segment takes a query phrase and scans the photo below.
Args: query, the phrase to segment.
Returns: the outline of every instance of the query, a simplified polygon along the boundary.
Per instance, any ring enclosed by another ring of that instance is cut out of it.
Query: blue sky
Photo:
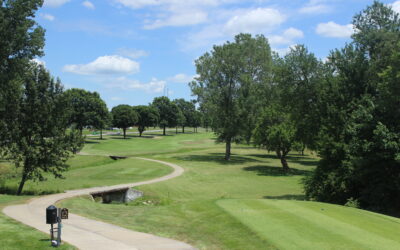
[[[45,57],[37,59],[43,62],[54,76],[60,77],[66,88],[81,88],[92,91],[97,91],[106,102],[109,108],[121,104],[137,105],[150,103],[155,97],[167,94],[172,99],[179,98],[192,99],[187,83],[195,76],[194,60],[211,49],[214,44],[222,44],[241,32],[265,35],[269,40],[271,48],[283,55],[295,44],[305,44],[318,58],[325,59],[331,49],[342,47],[348,41],[353,30],[350,24],[354,14],[359,12],[374,1],[370,0],[233,0],[99,0],[45,0],[43,8],[38,11],[36,19],[40,25],[46,29]],[[400,13],[400,0],[381,1],[391,6]]]

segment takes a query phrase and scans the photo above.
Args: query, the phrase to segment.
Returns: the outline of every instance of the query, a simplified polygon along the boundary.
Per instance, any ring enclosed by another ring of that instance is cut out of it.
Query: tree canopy
[[[138,120],[137,122],[138,130],[141,137],[143,135],[141,134],[145,131],[146,127],[154,126],[157,125],[159,118],[159,114],[157,109],[151,106],[140,105],[138,106],[134,106],[133,109],[137,112],[138,116]]]
[[[399,196],[400,188],[400,126],[398,120],[400,116],[399,87],[399,53],[400,23],[398,14],[382,3],[375,2],[353,18],[353,24],[357,31],[353,36],[353,41],[342,49],[333,51],[326,66],[332,74],[326,76],[320,97],[319,106],[321,128],[319,134],[318,150],[322,160],[313,174],[305,181],[305,190],[308,197],[323,201],[343,204],[350,199],[358,201],[361,207],[377,211],[395,214],[400,208],[400,200]]]
[[[119,105],[117,106],[112,108],[111,115],[112,113],[112,123],[115,127],[124,129],[123,130],[123,134],[125,140],[126,138],[126,129],[134,125],[138,122],[139,119],[138,114],[131,106],[127,105]]]
[[[14,111],[17,117],[15,124],[14,136],[5,151],[4,158],[13,162],[17,168],[22,167],[22,175],[17,194],[21,194],[26,181],[31,180],[44,181],[43,172],[48,172],[53,174],[57,178],[62,178],[61,173],[68,168],[66,161],[70,157],[72,152],[76,152],[83,144],[82,138],[73,131],[67,132],[68,125],[66,113],[67,104],[62,97],[62,86],[60,81],[55,81],[46,70],[42,66],[32,63],[23,77],[23,94],[18,101],[18,109]]]
[[[83,89],[78,89],[74,88],[68,90],[64,92],[64,97],[69,105],[68,113],[69,115],[69,124],[75,126],[78,130],[82,131],[86,127],[92,127],[98,129],[103,129],[109,119],[109,113],[107,107],[105,103],[97,92],[93,92],[87,91]]]
[[[151,105],[157,109],[160,116],[159,123],[159,124],[163,129],[163,135],[166,135],[166,127],[174,127],[178,124],[178,120],[179,116],[178,115],[180,111],[177,106],[172,102],[170,101],[168,97],[163,96],[163,97],[155,97]]]
[[[43,4],[43,0],[2,0],[0,6],[0,81],[1,85],[0,92],[0,147],[6,147],[9,141],[15,135],[14,131],[17,126],[16,121],[18,108],[18,101],[22,93],[23,83],[21,76],[29,65],[29,61],[38,56],[43,56],[44,38],[45,30],[34,21],[35,13]]]
[[[231,152],[231,143],[235,141],[239,141],[244,138],[249,142],[259,108],[262,103],[268,101],[268,84],[271,82],[266,80],[271,76],[271,52],[267,39],[263,36],[252,37],[248,34],[240,34],[235,37],[234,43],[228,42],[220,46],[214,46],[212,51],[206,53],[196,60],[196,71],[199,76],[190,84],[193,94],[197,95],[199,103],[208,109],[213,121],[211,125],[214,131],[218,137],[218,141],[226,143],[225,159],[229,161]]]

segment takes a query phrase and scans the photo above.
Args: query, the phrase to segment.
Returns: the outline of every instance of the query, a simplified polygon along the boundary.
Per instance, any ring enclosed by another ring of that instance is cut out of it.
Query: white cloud
[[[287,47],[281,48],[272,48],[273,51],[277,52],[280,56],[284,56],[290,52],[291,50],[291,49],[295,48],[296,44],[293,44]]]
[[[95,8],[95,7],[93,3],[89,1],[86,1],[82,2],[82,5],[87,8],[90,9],[94,10]]]
[[[299,9],[299,13],[304,14],[321,14],[328,13],[332,11],[332,7],[331,6],[326,4],[327,1],[328,3],[328,0],[309,0],[303,7]]]
[[[207,13],[199,10],[193,10],[191,11],[186,10],[182,11],[176,12],[173,13],[168,17],[164,19],[157,19],[153,21],[148,22],[150,23],[144,25],[144,29],[154,29],[169,26],[173,26],[177,27],[182,26],[189,26],[198,24],[203,23],[207,21]]]
[[[40,15],[43,19],[45,19],[49,21],[54,21],[55,19],[55,17],[53,15],[44,13]]]
[[[120,56],[114,55],[109,56],[105,56],[99,57],[95,60],[87,64],[65,65],[63,69],[64,71],[73,73],[77,74],[88,75],[92,75],[105,74],[103,75],[112,74],[131,74],[139,72],[140,66],[138,62]]]
[[[46,65],[45,61],[35,58],[30,61],[37,63],[39,65],[41,65],[45,67]]]
[[[224,30],[231,35],[243,32],[252,34],[269,32],[281,24],[286,20],[286,17],[277,10],[269,8],[256,8],[258,9],[249,10],[240,15],[236,15],[229,19],[225,25]]]
[[[400,13],[400,1],[396,1],[391,4],[390,5],[395,12]]]
[[[316,29],[316,33],[322,36],[328,37],[341,38],[347,38],[351,36],[354,32],[353,24],[341,25],[334,22],[331,21],[327,23],[319,23]]]
[[[285,37],[293,39],[296,38],[300,38],[304,37],[304,33],[301,30],[294,28],[291,27],[291,28],[286,29],[283,34]]]
[[[170,76],[167,80],[174,83],[187,83],[191,82],[194,78],[196,76],[191,76],[181,73],[179,74],[174,75],[176,76],[171,77]]]
[[[59,7],[70,1],[71,0],[45,0],[44,2],[44,6],[47,7]]]
[[[142,90],[149,93],[162,93],[166,84],[166,81],[162,80],[158,80],[157,78],[152,78],[151,81],[147,82],[148,83],[143,83],[137,80],[130,79],[125,77],[117,77],[119,78],[112,79],[108,79],[107,82],[107,86],[111,88],[119,88],[125,90]]]
[[[133,59],[136,59],[142,57],[148,56],[148,53],[146,51],[142,50],[133,49],[127,48],[121,48],[117,50],[117,54],[121,55],[122,56],[129,57]]]

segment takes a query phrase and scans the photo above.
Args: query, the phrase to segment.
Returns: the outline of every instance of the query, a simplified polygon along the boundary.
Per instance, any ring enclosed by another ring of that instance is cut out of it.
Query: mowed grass
[[[127,135],[127,139],[123,139],[123,136],[104,136],[105,140],[100,140],[96,138],[87,138],[87,142],[82,152],[84,154],[107,155],[132,156],[139,155],[150,155],[165,153],[175,152],[179,150],[187,150],[191,148],[195,149],[207,147],[216,147],[214,141],[210,138],[209,134],[201,133],[178,134],[178,136],[172,131],[168,131],[167,136],[163,136],[161,132],[156,132],[144,133],[142,137],[135,135]]]
[[[64,173],[65,179],[55,179],[51,175],[47,175],[48,180],[44,182],[27,182],[23,192],[28,193],[47,193],[62,192],[66,190],[85,188],[97,186],[105,186],[125,183],[129,183],[146,180],[166,175],[172,171],[172,168],[158,163],[132,158],[117,160],[113,160],[109,157],[101,156],[78,155],[69,160],[70,167],[69,171]],[[49,236],[36,230],[17,222],[0,212],[0,249],[50,249]],[[35,196],[24,196],[4,195],[0,194],[0,211],[6,206],[14,204],[18,202],[24,202]],[[18,177],[6,181],[6,185],[9,190],[16,190],[19,181]],[[67,244],[59,249],[76,249]]]
[[[28,181],[25,185],[24,192],[37,194],[44,193],[51,193],[62,192],[66,190],[78,189],[99,186],[105,186],[128,183],[146,180],[166,175],[173,170],[168,167],[158,163],[132,158],[113,160],[109,157],[105,156],[77,155],[68,161],[70,167],[69,171],[63,173],[64,179],[55,179],[51,174],[46,175],[48,181],[40,182],[36,182]],[[19,180],[18,178],[7,180],[6,186],[13,191],[17,188]]]
[[[216,203],[234,217],[248,227],[258,235],[280,249],[396,249],[400,249],[400,219],[395,218],[346,207],[323,203],[314,202],[258,199],[244,200],[220,200]]]
[[[85,147],[84,152],[91,152],[119,154],[118,148],[122,148],[121,155],[141,155],[178,164],[185,168],[184,175],[169,181],[138,187],[146,193],[142,201],[129,204],[104,204],[93,202],[85,197],[79,197],[63,201],[62,205],[81,215],[119,225],[131,229],[185,241],[200,249],[390,249],[398,248],[396,237],[400,224],[397,219],[356,209],[341,206],[304,201],[301,179],[312,171],[318,160],[314,155],[304,156],[291,154],[288,160],[293,172],[289,174],[283,174],[280,163],[273,154],[244,145],[235,145],[231,162],[223,161],[224,145],[212,143],[213,134],[202,133],[141,139],[133,138],[128,140],[110,139],[90,147]]]
[[[24,225],[8,217],[0,212],[0,249],[3,250],[26,249],[55,249],[50,246],[50,240],[48,235]],[[26,196],[16,196],[4,195],[0,194],[0,211],[7,205],[17,204],[23,202],[32,197]],[[70,245],[64,243],[57,249],[77,249]]]

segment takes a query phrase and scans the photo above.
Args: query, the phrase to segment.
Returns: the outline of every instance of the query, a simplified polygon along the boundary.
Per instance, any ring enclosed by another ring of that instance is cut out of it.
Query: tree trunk
[[[284,172],[288,172],[290,169],[286,160],[285,156],[282,156],[280,160],[281,160],[281,162]]]
[[[126,138],[126,128],[123,128],[123,136],[125,140]]]
[[[182,126],[182,133],[184,133],[184,128],[186,127]]]
[[[143,132],[145,129],[144,125],[142,128],[142,126],[138,126],[139,136],[141,137]]]
[[[305,146],[304,144],[301,150],[301,155],[304,156]]]
[[[163,125],[163,134],[165,137],[166,133],[166,125]]]
[[[102,133],[102,129],[100,129],[100,137],[101,141],[103,138]]]
[[[228,161],[230,160],[231,152],[231,138],[228,138],[226,141],[226,147],[225,156],[225,160]]]
[[[178,134],[178,126],[176,126],[176,134]]]
[[[290,169],[286,160],[286,153],[281,153],[281,151],[279,150],[277,150],[276,153],[280,160],[282,165],[283,169],[284,172],[288,172]]]
[[[26,181],[27,173],[26,175],[25,170],[22,176],[22,178],[17,191],[17,195],[21,195],[24,185]]]

